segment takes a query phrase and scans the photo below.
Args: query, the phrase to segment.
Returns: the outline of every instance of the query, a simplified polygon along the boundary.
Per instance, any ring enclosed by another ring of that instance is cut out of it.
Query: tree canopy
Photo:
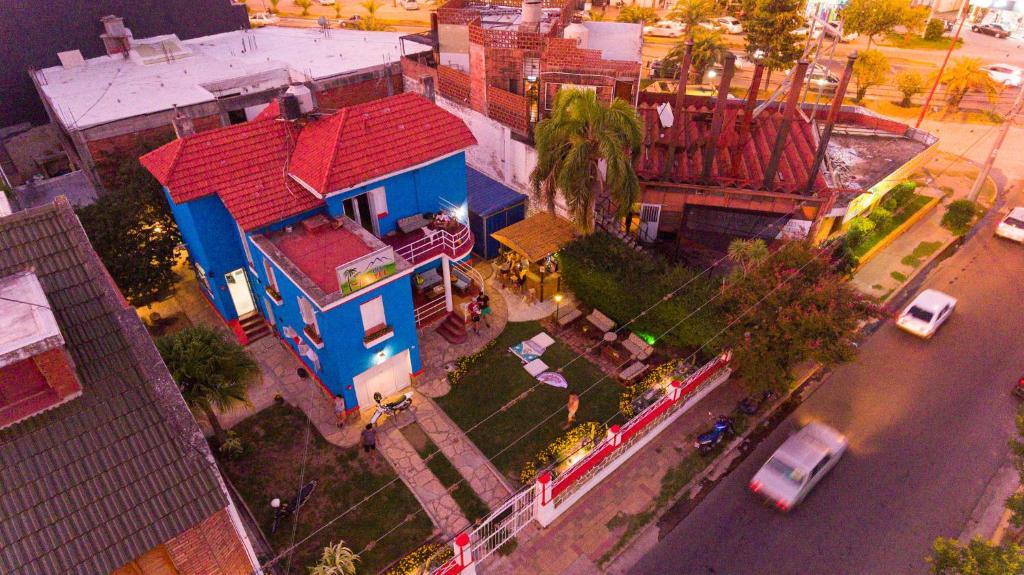
[[[947,105],[952,111],[957,111],[964,97],[971,91],[980,91],[985,93],[989,101],[994,103],[998,90],[998,85],[982,67],[982,61],[976,58],[965,57],[954,59],[941,76],[941,82],[945,85]]]
[[[746,34],[746,52],[753,58],[760,57],[769,71],[789,69],[802,53],[802,38],[793,32],[804,25],[803,1],[799,0],[746,0],[743,24]]]
[[[616,21],[623,22],[634,23],[651,22],[655,21],[659,18],[657,12],[654,8],[635,5],[630,5],[623,8],[619,13]]]
[[[712,16],[717,9],[715,0],[678,0],[669,15],[671,19],[676,20],[682,23],[686,26],[687,34],[688,38],[693,38],[698,25]]]
[[[954,539],[940,537],[933,543],[933,553],[929,560],[932,575],[1024,575],[1024,555],[1021,547],[1014,543],[992,544],[980,538],[976,538],[964,546]]]
[[[888,60],[883,53],[878,50],[865,50],[859,54],[853,66],[853,73],[856,86],[855,102],[862,101],[870,87],[882,84],[886,81],[890,68]]]
[[[843,9],[844,29],[849,32],[853,32],[867,36],[869,50],[876,36],[892,32],[898,26],[904,24],[915,25],[919,20],[911,8],[908,0],[850,0]]]

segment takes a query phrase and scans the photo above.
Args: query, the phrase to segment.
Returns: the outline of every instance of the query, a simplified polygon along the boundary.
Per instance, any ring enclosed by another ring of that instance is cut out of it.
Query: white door
[[[373,397],[374,393],[378,392],[387,397],[411,385],[411,364],[408,349],[392,357],[354,377],[354,382],[359,403],[359,407],[364,410],[376,407]]]
[[[228,290],[237,313],[238,317],[243,317],[251,313],[255,312],[255,306],[248,282],[246,272],[242,269],[238,269],[225,275]]]

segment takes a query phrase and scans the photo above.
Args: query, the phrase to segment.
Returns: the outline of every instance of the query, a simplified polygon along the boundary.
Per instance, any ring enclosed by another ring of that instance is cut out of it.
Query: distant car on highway
[[[814,30],[810,37],[817,39],[823,34],[828,38],[838,38],[841,43],[848,43],[857,39],[860,35],[855,32],[849,32],[843,33],[841,26],[833,23],[828,23],[820,22],[814,26]]]
[[[737,18],[729,16],[715,18],[701,23],[698,26],[711,30],[721,30],[730,34],[740,34],[744,31],[741,23]]]
[[[339,28],[344,28],[357,29],[362,19],[361,15],[357,14],[344,19],[340,19],[337,21]]]
[[[1021,243],[1024,243],[1024,206],[1019,206],[1012,209],[997,226],[995,234],[1000,237]]]
[[[987,24],[973,25],[971,29],[977,33],[993,36],[997,38],[1009,38],[1010,32],[1000,24],[992,23]]]
[[[280,18],[268,12],[258,13],[252,14],[249,19],[251,27],[256,28],[278,23]]]
[[[810,92],[819,93],[826,95],[830,95],[834,94],[840,82],[840,78],[823,65],[815,63],[809,67],[806,73],[804,81],[807,85]],[[787,76],[792,73],[792,69],[784,71]]]
[[[847,449],[848,441],[844,435],[823,423],[815,422],[807,425],[784,442],[753,477],[749,484],[749,489],[785,513],[804,500],[811,490],[836,464]]]
[[[660,37],[668,37],[675,38],[682,37],[685,32],[685,25],[679,22],[668,20],[662,20],[650,25],[643,27],[643,34],[646,35]]]
[[[402,0],[401,3],[402,7],[406,10],[419,10],[419,4],[417,0]]]
[[[331,6],[335,5],[335,0],[317,0],[318,4],[322,6]]]
[[[932,337],[941,325],[947,321],[952,314],[958,302],[955,298],[937,290],[927,289],[920,293],[904,310],[898,317],[896,323],[898,327],[916,336],[928,339]]]
[[[1022,82],[1022,76],[1024,76],[1024,70],[1016,66],[1005,64],[991,64],[980,67],[984,71],[990,76],[990,78],[994,81],[1007,86],[1016,87],[1020,87]]]

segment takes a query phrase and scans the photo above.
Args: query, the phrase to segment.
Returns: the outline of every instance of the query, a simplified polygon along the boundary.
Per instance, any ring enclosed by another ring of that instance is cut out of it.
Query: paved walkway
[[[396,421],[387,421],[378,428],[378,448],[395,470],[445,537],[451,538],[469,526],[469,522],[462,513],[459,507],[450,494],[436,477],[427,467],[423,460],[400,431]],[[419,422],[419,412],[416,418]]]
[[[476,494],[493,509],[502,503],[513,493],[514,489],[493,465],[467,437],[457,425],[430,399],[421,395],[417,399],[416,421],[464,478]]]

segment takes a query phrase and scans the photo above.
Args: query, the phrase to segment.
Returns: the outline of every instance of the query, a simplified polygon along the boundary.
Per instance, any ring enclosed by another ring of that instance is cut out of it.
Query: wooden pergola
[[[560,285],[560,273],[545,273],[539,264],[575,238],[573,225],[569,220],[547,212],[540,212],[491,234],[491,237],[507,248],[515,252],[530,264],[527,274],[527,285],[537,290],[539,301],[545,300],[545,291],[552,294],[558,290]],[[554,289],[545,290],[545,286],[554,284]]]

